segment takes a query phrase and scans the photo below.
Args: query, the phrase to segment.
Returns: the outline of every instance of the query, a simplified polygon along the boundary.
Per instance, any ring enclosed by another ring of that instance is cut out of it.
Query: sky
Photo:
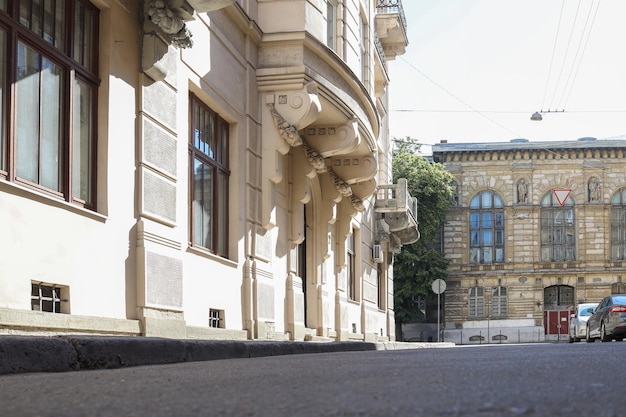
[[[404,0],[402,3],[407,21],[408,46],[405,53],[389,63],[390,85],[390,134],[397,139],[412,138],[423,144],[422,153],[431,153],[430,145],[446,140],[450,143],[507,142],[518,137],[532,141],[575,140],[585,136],[600,139],[626,139],[626,0]],[[542,112],[543,121],[530,121],[533,112]]]

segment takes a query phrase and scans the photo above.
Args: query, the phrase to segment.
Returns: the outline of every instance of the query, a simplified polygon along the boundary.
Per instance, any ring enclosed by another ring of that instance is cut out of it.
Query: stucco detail
[[[178,48],[189,48],[194,44],[191,39],[192,35],[187,28],[184,19],[180,16],[185,12],[190,12],[189,8],[171,8],[165,0],[150,0],[145,3],[145,12],[144,33],[151,34],[161,37],[167,43]]]

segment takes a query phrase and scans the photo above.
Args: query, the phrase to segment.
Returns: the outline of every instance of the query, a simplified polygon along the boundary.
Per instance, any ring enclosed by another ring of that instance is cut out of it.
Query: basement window
[[[32,282],[31,285],[31,310],[55,313],[69,313],[69,305],[68,301],[69,291],[69,287],[51,284],[37,283]]]
[[[225,328],[224,315],[224,310],[212,309],[210,309],[209,314],[209,327],[216,328]]]

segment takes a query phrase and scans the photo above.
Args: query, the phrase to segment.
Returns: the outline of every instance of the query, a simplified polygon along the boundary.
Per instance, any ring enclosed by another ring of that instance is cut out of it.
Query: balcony
[[[378,241],[389,241],[389,245],[390,251],[396,253],[400,251],[402,245],[411,244],[419,239],[418,223],[416,218],[417,210],[417,199],[411,196],[408,190],[406,179],[398,179],[397,184],[379,186],[377,191],[374,209],[377,217],[377,228],[376,232]]]
[[[407,23],[401,0],[377,0],[376,15],[375,19],[376,23],[376,30],[384,51],[384,55],[387,60],[394,60],[396,56],[404,54],[408,44],[407,29]]]

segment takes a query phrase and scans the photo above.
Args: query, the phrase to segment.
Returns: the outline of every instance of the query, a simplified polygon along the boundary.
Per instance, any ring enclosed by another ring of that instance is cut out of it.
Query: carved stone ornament
[[[295,126],[290,125],[278,112],[275,108],[274,103],[269,103],[268,105],[275,124],[281,136],[289,145],[293,147],[302,145],[303,142]]]
[[[362,200],[358,197],[354,195],[352,195],[351,198],[351,202],[353,206],[357,211],[361,212],[365,211],[365,208],[363,200]]]
[[[327,172],[327,167],[324,159],[322,155],[320,154],[307,143],[303,141],[303,145],[305,149],[307,159],[319,175],[319,173]]]
[[[359,198],[353,195],[353,191],[349,184],[338,176],[333,169],[326,166],[323,156],[307,143],[300,135],[297,128],[285,120],[276,109],[274,103],[267,103],[268,107],[272,116],[275,125],[279,131],[281,137],[292,147],[303,146],[305,149],[307,158],[318,174],[323,172],[328,171],[339,193],[344,197],[351,197],[351,202],[356,211],[363,212],[365,209],[363,201]]]
[[[147,3],[146,19],[153,23],[158,29],[158,35],[164,39],[169,44],[178,48],[190,48],[193,44],[191,39],[192,35],[187,28],[183,18],[177,15],[173,10],[169,8],[165,0],[149,0]]]
[[[329,175],[330,175],[337,190],[343,197],[348,197],[352,196],[352,191],[351,187],[336,174],[334,170],[330,169],[328,169]]]

